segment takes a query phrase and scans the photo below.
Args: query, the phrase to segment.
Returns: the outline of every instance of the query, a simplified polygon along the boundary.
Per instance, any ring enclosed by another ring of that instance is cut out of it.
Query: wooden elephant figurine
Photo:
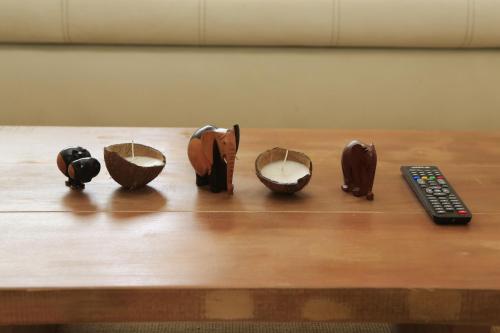
[[[341,187],[344,192],[352,192],[354,196],[365,196],[369,200],[373,200],[374,196],[372,192],[377,161],[377,156],[374,144],[367,145],[359,141],[354,140],[345,147],[342,154],[342,168],[344,179],[344,185]]]
[[[196,174],[196,182],[197,186],[202,186],[209,185],[211,192],[218,192],[226,190],[229,194],[233,193],[234,187],[232,183],[236,156],[239,144],[240,132],[238,125],[234,125],[233,129],[216,128],[215,126],[207,125],[195,131],[189,142],[188,149],[188,156]]]

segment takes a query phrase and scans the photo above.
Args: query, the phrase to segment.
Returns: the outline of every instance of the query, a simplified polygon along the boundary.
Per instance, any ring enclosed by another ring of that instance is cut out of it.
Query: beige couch
[[[500,122],[500,1],[496,0],[22,0],[0,0],[0,91],[0,124],[151,126],[195,126],[209,122],[228,126],[238,121],[243,127],[329,127],[354,128],[499,129]]]

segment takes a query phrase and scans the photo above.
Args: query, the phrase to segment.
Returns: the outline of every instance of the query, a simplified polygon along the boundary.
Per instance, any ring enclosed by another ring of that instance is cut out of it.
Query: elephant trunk
[[[227,161],[227,191],[229,194],[233,194],[234,187],[233,184],[233,178],[235,163],[236,151],[231,151],[227,156],[226,163]]]
[[[372,143],[370,146],[371,155],[370,160],[369,180],[368,187],[369,194],[370,193],[371,193],[373,187],[376,169],[377,163],[377,155],[375,147]]]

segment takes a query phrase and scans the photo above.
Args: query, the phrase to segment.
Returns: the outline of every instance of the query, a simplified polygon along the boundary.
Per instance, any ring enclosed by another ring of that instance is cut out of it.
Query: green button
[[[436,179],[435,176],[431,176],[430,175],[429,180],[435,180]]]

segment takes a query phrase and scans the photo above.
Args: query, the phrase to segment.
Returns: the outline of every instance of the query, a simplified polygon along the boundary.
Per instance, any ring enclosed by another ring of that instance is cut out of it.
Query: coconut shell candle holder
[[[282,148],[274,148],[260,154],[255,161],[256,174],[261,182],[274,192],[291,194],[301,190],[309,183],[312,175],[312,163],[309,157],[303,153]]]
[[[112,178],[126,189],[133,189],[145,186],[159,175],[162,171],[166,163],[166,158],[161,152],[151,147],[145,145],[133,143],[123,143],[109,146],[104,148],[104,157],[106,167]]]

